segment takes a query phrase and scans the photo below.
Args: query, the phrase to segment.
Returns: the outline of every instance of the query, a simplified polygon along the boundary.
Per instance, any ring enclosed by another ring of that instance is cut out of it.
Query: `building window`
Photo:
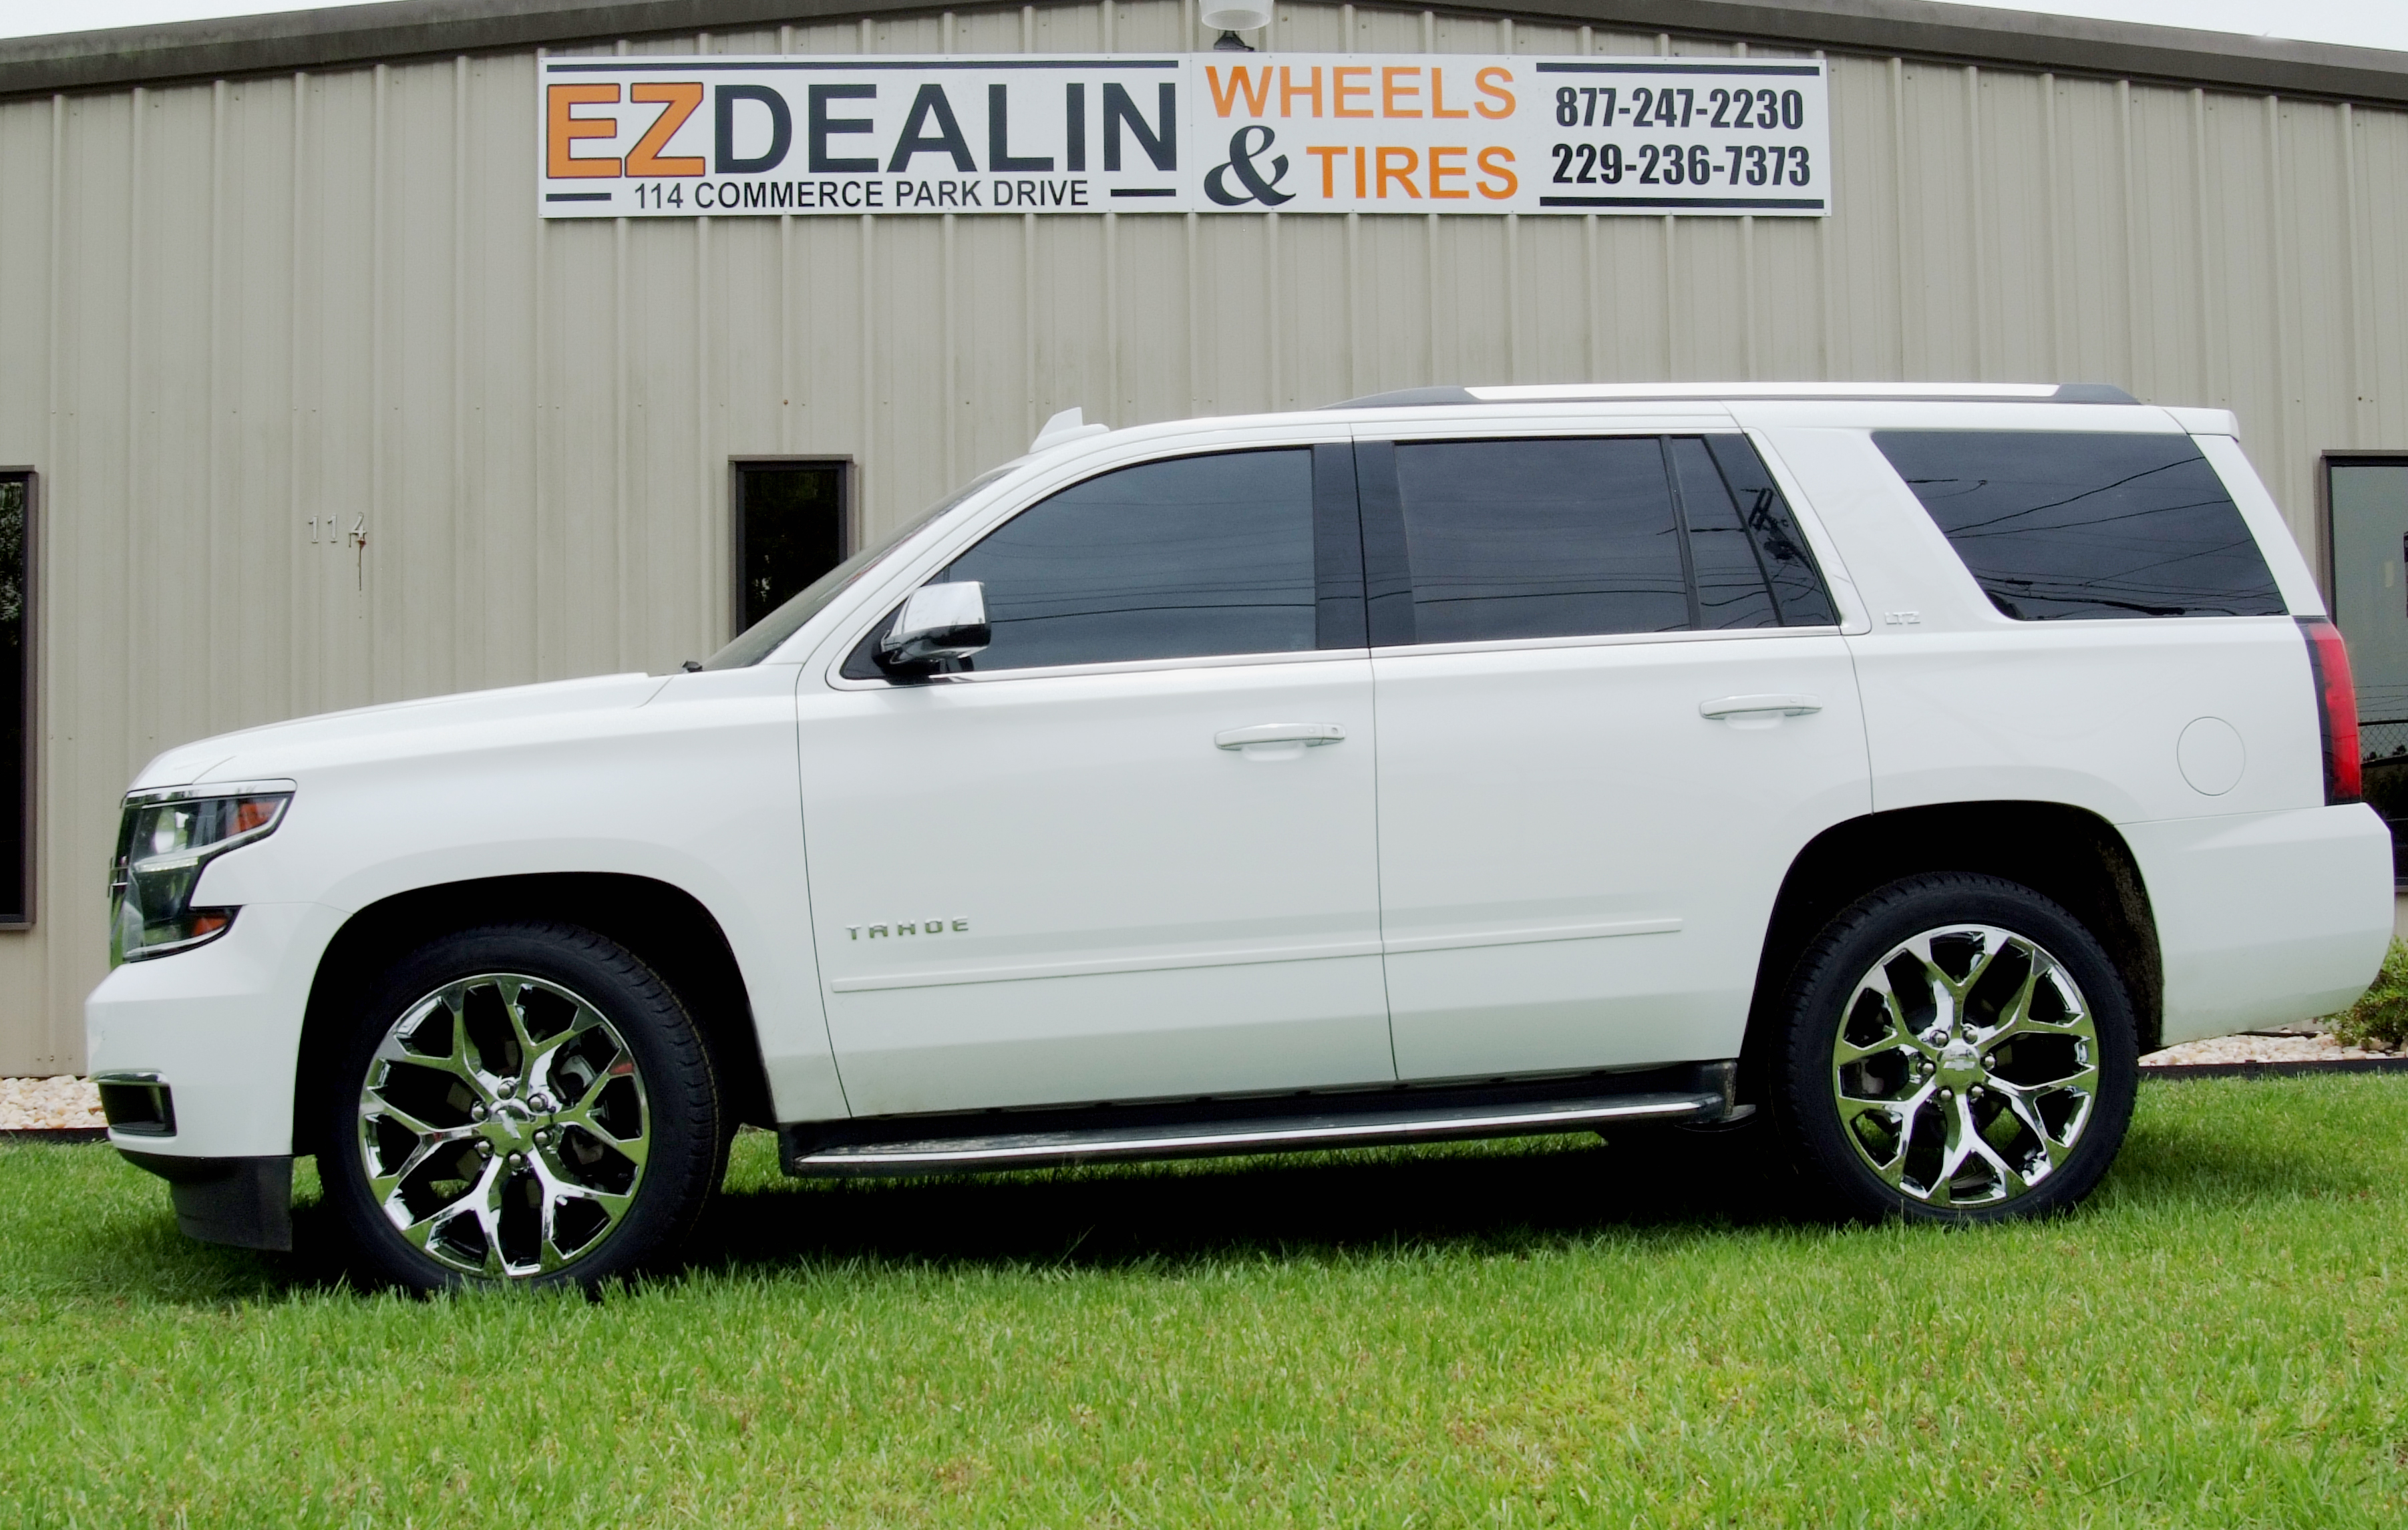
[[[2324,461],[2326,580],[2336,622],[2347,642],[2358,698],[2366,796],[2392,827],[2396,877],[2408,879],[2408,454],[2333,453]]]
[[[34,478],[30,472],[0,472],[0,928],[31,924],[33,827],[31,616]]]
[[[734,464],[734,546],[737,578],[734,609],[736,632],[747,630],[846,558],[851,548],[849,465],[844,462],[774,460],[739,462]]]

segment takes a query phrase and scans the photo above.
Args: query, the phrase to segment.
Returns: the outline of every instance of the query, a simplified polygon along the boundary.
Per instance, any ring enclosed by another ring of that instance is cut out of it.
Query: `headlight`
[[[294,794],[288,782],[222,788],[186,788],[135,794],[126,799],[110,881],[112,965],[190,949],[222,935],[232,925],[237,908],[194,908],[190,902],[204,867],[215,857],[275,832]]]

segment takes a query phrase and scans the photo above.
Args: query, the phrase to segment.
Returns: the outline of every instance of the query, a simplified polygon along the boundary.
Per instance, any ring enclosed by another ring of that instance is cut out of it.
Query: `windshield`
[[[703,663],[704,670],[718,670],[751,666],[761,662],[849,587],[883,561],[886,555],[926,525],[1003,475],[1009,468],[996,468],[973,480],[919,517],[849,557],[757,622]]]

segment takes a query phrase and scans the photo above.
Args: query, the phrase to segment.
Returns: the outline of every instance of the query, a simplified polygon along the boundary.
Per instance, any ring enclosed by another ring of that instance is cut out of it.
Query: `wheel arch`
[[[394,894],[360,908],[344,922],[320,958],[305,1011],[292,1108],[294,1153],[318,1151],[308,1102],[327,1081],[344,1008],[393,962],[431,939],[480,924],[549,919],[587,928],[622,944],[659,973],[696,1022],[736,1121],[772,1125],[769,1092],[748,990],[730,944],[710,910],[686,891],[654,879],[610,873],[562,873],[498,877],[426,886]]]
[[[2163,1033],[2161,953],[2155,918],[2136,858],[2114,824],[2088,810],[2059,803],[1990,800],[1929,805],[1864,815],[1827,828],[1798,853],[1784,877],[1765,935],[1742,1052],[1742,1090],[1760,1100],[1767,1058],[1797,962],[1820,928],[1856,898],[1899,878],[1925,872],[1959,871],[1994,875],[2028,887],[2063,906],[2098,938],[2125,982],[2143,1054],[2156,1049]]]

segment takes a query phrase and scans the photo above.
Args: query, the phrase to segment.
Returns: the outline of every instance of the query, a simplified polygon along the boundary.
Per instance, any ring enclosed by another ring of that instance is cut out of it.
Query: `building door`
[[[2328,458],[2326,462],[2330,557],[2329,579],[2335,619],[2347,642],[2357,691],[2367,798],[2392,826],[2396,876],[2408,878],[2408,455],[2395,459]]]
[[[738,462],[734,465],[733,543],[737,585],[732,605],[735,633],[744,632],[847,557],[855,545],[851,525],[849,464],[839,461],[781,460]]]
[[[836,1057],[850,1108],[863,1115],[1278,1091],[1393,1081],[1378,939],[1371,675],[1363,639],[1350,452],[1343,447],[1213,453],[1125,467],[1060,491],[998,527],[936,577],[982,583],[994,638],[961,675],[929,683],[889,683],[872,657],[883,621],[859,641],[832,688],[805,687],[800,703],[800,756],[813,924]]]
[[[33,634],[32,630],[34,477],[30,472],[0,473],[0,928],[26,927],[33,920]]]
[[[1385,964],[1399,1077],[1412,1081],[1737,1056],[1770,909],[1790,860],[1823,827],[1869,809],[1869,768],[1853,668],[1823,591],[1752,448],[1732,436],[1368,443],[1360,450],[1381,739],[1379,821]],[[1402,578],[1378,527],[1400,527]]]

